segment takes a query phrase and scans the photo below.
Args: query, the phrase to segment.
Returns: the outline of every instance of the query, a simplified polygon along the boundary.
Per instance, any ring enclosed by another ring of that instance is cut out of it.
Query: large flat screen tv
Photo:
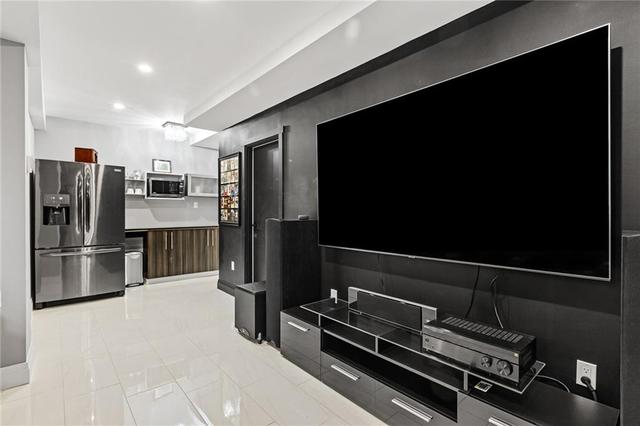
[[[324,246],[598,279],[611,280],[610,52],[609,26],[606,25],[413,92],[318,124],[317,135],[319,243]]]

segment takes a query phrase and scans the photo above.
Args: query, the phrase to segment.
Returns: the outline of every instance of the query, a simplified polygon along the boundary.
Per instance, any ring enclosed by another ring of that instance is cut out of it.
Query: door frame
[[[243,223],[245,246],[245,266],[244,268],[245,282],[253,282],[254,274],[254,251],[253,224],[253,217],[254,213],[253,206],[254,193],[253,188],[254,167],[253,166],[253,153],[256,148],[277,142],[279,167],[279,176],[280,184],[277,189],[278,195],[278,219],[283,219],[284,215],[284,139],[285,126],[265,136],[251,139],[244,144],[244,167],[246,179],[243,184],[244,202],[245,203]]]

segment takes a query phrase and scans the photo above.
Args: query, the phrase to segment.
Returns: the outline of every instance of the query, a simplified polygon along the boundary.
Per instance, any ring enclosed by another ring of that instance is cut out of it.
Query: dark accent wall
[[[526,3],[493,3],[324,84],[222,132],[220,150],[222,155],[240,151],[248,141],[273,134],[284,125],[284,218],[295,218],[302,213],[316,219],[315,125],[319,122],[396,96],[601,25],[611,23],[613,79],[619,78],[614,100],[614,139],[616,188],[621,194],[621,205],[615,204],[615,233],[623,226],[628,229],[640,229],[640,78],[640,2],[600,2],[538,1]],[[602,402],[619,407],[620,301],[619,269],[611,283],[513,271],[502,271],[482,267],[479,272],[479,290],[471,316],[480,321],[494,322],[488,283],[498,272],[499,302],[507,326],[538,336],[538,358],[548,363],[545,373],[563,379],[576,393],[588,396],[583,388],[575,384],[575,361],[581,359],[598,364],[598,393]],[[337,288],[341,297],[346,298],[346,288],[352,285],[435,306],[462,315],[469,303],[476,267],[333,249],[322,249],[322,290],[327,296],[330,288]],[[220,279],[232,283],[245,283],[244,260],[246,227],[220,227]],[[410,143],[389,143],[389,155],[399,155],[411,149]],[[614,241],[615,261],[619,254],[619,241]],[[235,260],[235,272],[230,269],[230,261]],[[378,123],[375,125],[403,125],[399,123]],[[384,208],[384,200],[381,194],[380,208]]]

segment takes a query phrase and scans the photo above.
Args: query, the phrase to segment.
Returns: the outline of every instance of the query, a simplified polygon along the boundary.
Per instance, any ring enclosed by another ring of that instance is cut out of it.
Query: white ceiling
[[[277,59],[295,54],[296,45],[291,41],[303,37],[309,28],[321,27],[326,31],[345,20],[367,3],[315,1],[294,2],[288,1],[132,1],[76,2],[42,1],[40,5],[41,48],[44,70],[45,101],[49,115],[100,123],[124,125],[159,125],[168,120],[183,123],[185,112],[233,86],[240,75],[262,75]],[[148,63],[155,69],[151,75],[140,75],[135,66],[140,62]],[[127,109],[114,112],[112,105],[116,101],[124,103]]]
[[[198,127],[221,130],[284,100],[340,74],[486,4],[489,0],[392,1],[357,0],[353,1],[261,1],[46,1],[16,2],[0,0],[2,11],[2,36],[27,44],[27,51],[41,56],[37,64],[44,87],[44,103],[47,115],[113,125],[158,126],[166,121],[187,122]],[[143,61],[154,68],[153,74],[141,75],[135,67]],[[126,109],[119,111],[113,109],[113,102],[125,103]],[[25,16],[32,16],[29,25],[25,25]],[[198,145],[208,146],[206,140]]]
[[[369,61],[407,42],[436,29],[489,3],[489,0],[397,1],[376,1],[308,45],[267,72],[248,82],[241,88],[233,93],[211,99],[207,105],[187,112],[186,122],[193,126],[220,130],[239,122]],[[217,146],[218,135],[214,135],[209,138],[195,144],[207,147]]]

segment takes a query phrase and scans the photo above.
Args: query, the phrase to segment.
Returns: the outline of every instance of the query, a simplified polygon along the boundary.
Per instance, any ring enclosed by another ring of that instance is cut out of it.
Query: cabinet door
[[[184,229],[180,231],[182,243],[182,274],[190,274],[197,271],[196,259],[194,259],[194,235],[195,230],[191,229]]]
[[[204,272],[209,270],[209,268],[207,260],[209,256],[209,252],[210,238],[209,230],[205,228],[206,229],[198,229],[197,234],[196,241],[198,253],[197,252],[198,264],[198,272]]]
[[[204,265],[205,271],[212,271],[218,269],[218,239],[217,228],[209,228],[203,231],[205,232],[205,236],[204,245],[205,249],[204,251],[206,256],[205,258]]]
[[[179,275],[184,273],[184,249],[183,230],[171,230],[167,231],[169,242],[168,240],[169,252],[169,260],[168,275]]]
[[[211,252],[212,265],[211,270],[219,270],[219,233],[218,228],[212,228],[211,233],[211,246],[212,254]]]
[[[195,273],[204,271],[206,255],[206,234],[204,229],[192,229],[183,231],[184,251],[184,266],[183,273]]]
[[[147,234],[147,278],[155,278],[167,276],[169,273],[169,253],[168,249],[169,240],[168,231],[149,231]]]

